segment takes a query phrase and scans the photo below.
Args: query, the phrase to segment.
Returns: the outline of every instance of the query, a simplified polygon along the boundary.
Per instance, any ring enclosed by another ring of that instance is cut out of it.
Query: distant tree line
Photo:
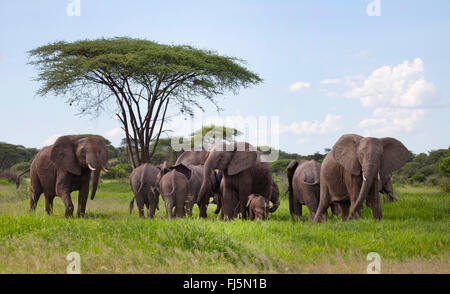
[[[442,189],[450,192],[450,148],[434,150],[427,153],[414,154],[410,150],[410,157],[407,163],[400,170],[393,172],[392,179],[394,183],[407,184],[422,184],[434,186],[441,186]],[[13,177],[9,174],[16,174],[29,168],[32,160],[39,150],[35,148],[26,148],[20,145],[16,145],[0,142],[0,177]],[[109,140],[103,138],[107,144],[109,152],[108,172],[102,178],[113,179],[128,178],[133,168],[132,167],[127,149],[127,144],[124,138],[119,147],[114,147]],[[279,155],[278,160],[271,162],[270,165],[273,173],[278,174],[284,174],[287,166],[293,158],[298,161],[314,159],[320,163],[331,149],[326,148],[322,154],[318,151],[310,155],[301,155],[278,150]],[[155,151],[150,161],[151,164],[157,165],[165,161],[170,165],[175,163],[176,159],[181,155],[182,151],[175,151],[171,145],[172,138],[160,138],[156,147],[152,143],[151,148],[155,147]],[[207,144],[212,144],[216,137],[223,130],[218,131],[213,129],[223,127],[209,126],[190,134],[185,140],[190,140],[192,146],[194,146],[194,137],[200,134],[205,137],[204,140]],[[241,134],[238,130],[230,129],[229,133],[233,137],[227,138],[224,130],[220,139],[227,141],[232,141]],[[89,134],[79,135],[82,136],[94,136]],[[267,148],[262,149],[259,147],[260,150],[267,150]]]

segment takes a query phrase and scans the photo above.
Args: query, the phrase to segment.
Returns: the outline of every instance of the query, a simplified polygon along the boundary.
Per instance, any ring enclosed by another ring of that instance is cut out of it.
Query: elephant
[[[194,204],[198,205],[200,212],[200,217],[205,218],[207,217],[207,209],[209,202],[209,197],[205,197],[202,202],[198,197],[202,182],[203,179],[204,169],[203,165],[197,165],[180,163],[170,167],[173,169],[178,169],[182,166],[187,169],[191,172],[189,180],[189,189],[187,207],[187,212],[190,217],[192,216],[192,211]],[[207,193],[212,197],[218,188],[220,182],[218,182],[219,179],[216,172],[213,172],[210,176],[210,189]]]
[[[204,165],[205,170],[201,188],[199,194],[199,199],[201,200],[207,197],[210,186],[210,182],[209,178],[215,168],[222,171],[224,184],[222,215],[227,220],[240,216],[245,219],[246,217],[246,203],[250,194],[260,194],[269,199],[272,189],[272,176],[270,167],[268,163],[261,161],[261,153],[256,150],[251,144],[244,142],[235,142],[228,144],[224,143],[216,144],[210,150],[206,161]]]
[[[269,213],[269,200],[265,197],[261,195],[257,194],[253,194],[249,195],[248,200],[246,206],[248,210],[250,220],[256,220],[254,219],[264,220],[268,217]]]
[[[320,171],[321,167],[320,163],[314,160],[301,160],[300,163],[296,160],[292,160],[287,167],[287,174],[289,186],[288,190],[289,192],[289,208],[291,216],[295,218],[302,216],[302,205],[306,205],[310,212],[311,219],[313,218],[317,210],[319,204],[320,192]]]
[[[107,171],[105,167],[108,160],[108,152],[105,141],[98,137],[91,137],[69,136],[60,136],[54,144],[43,148],[36,156],[33,160],[30,169],[30,178],[31,182],[30,191],[30,212],[35,210],[41,194],[44,193],[46,202],[46,212],[51,215],[53,211],[53,201],[55,196],[60,196],[65,206],[65,216],[69,217],[73,216],[74,206],[71,199],[70,192],[79,190],[77,216],[82,218],[85,214],[86,205],[89,192],[91,173],[93,171],[92,187],[91,192],[91,199],[94,199],[99,181],[101,170]]]
[[[148,208],[148,217],[153,218],[155,214],[156,210],[159,210],[159,192],[156,187],[156,183],[157,177],[161,169],[148,163],[144,163],[132,171],[130,178],[130,184],[134,197],[130,203],[130,214],[132,211],[134,200],[136,200],[140,218],[144,216],[144,205]]]
[[[383,138],[365,137],[354,134],[345,134],[339,138],[331,150],[326,156],[323,161],[320,176],[320,200],[318,208],[314,218],[313,223],[321,222],[331,201],[335,201],[339,203],[343,220],[359,219],[362,205],[365,200],[367,205],[371,208],[374,220],[381,220],[382,214],[379,193],[378,173],[383,178],[400,168],[406,163],[409,157],[409,153],[407,149],[401,142],[396,139],[388,137]],[[348,213],[351,205],[351,214]]]
[[[189,186],[189,180],[191,177],[191,170],[187,168],[182,164],[169,167],[166,171],[163,167],[158,174],[156,182],[156,186],[160,193],[165,203],[166,211],[168,218],[179,217],[184,217],[193,199],[188,197],[190,193]]]

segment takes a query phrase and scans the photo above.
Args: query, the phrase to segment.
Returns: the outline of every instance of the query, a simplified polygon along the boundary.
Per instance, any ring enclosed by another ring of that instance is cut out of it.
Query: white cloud
[[[299,81],[301,82],[296,82],[292,84],[288,87],[290,91],[298,91],[303,89],[310,88],[310,83],[308,82],[303,82]]]
[[[324,79],[320,81],[320,83],[325,85],[332,84],[338,84],[342,81],[339,79]]]
[[[56,140],[58,138],[62,135],[59,134],[54,134],[52,135],[44,141],[44,146],[48,146],[53,144]]]
[[[297,135],[310,134],[323,134],[338,131],[343,127],[340,124],[341,116],[339,115],[327,114],[323,121],[314,120],[316,121],[308,121],[294,122],[289,125],[285,125],[280,122],[280,134],[293,134]]]
[[[107,132],[106,132],[104,136],[108,138],[114,137],[118,135],[124,135],[124,133],[122,129],[123,128],[118,127],[113,129],[112,129]]]
[[[398,133],[404,132],[409,133],[413,131],[416,124],[419,121],[424,117],[425,111],[421,109],[393,108],[376,108],[373,113],[373,117],[364,119],[358,124],[358,127],[365,130],[365,135],[370,135],[372,134],[380,136],[389,136]]]
[[[416,58],[413,62],[406,61],[396,66],[383,66],[376,70],[364,81],[362,85],[358,87],[350,78],[346,84],[354,88],[344,94],[347,97],[360,99],[363,106],[370,107],[423,107],[427,104],[432,104],[436,97],[436,89],[434,85],[424,79],[424,63],[420,58]]]
[[[362,50],[358,52],[354,55],[353,56],[354,58],[367,59],[372,57],[372,55],[369,51],[365,50]]]

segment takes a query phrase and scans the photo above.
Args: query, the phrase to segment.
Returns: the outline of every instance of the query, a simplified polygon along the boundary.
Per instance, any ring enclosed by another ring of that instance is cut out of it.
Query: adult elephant
[[[199,195],[200,201],[206,197],[210,188],[210,183],[209,179],[214,169],[219,169],[223,172],[224,189],[222,213],[225,219],[231,219],[239,215],[246,219],[246,207],[247,199],[250,194],[260,194],[269,199],[272,189],[272,177],[269,163],[261,161],[261,154],[253,146],[248,143],[242,142],[235,142],[229,144],[223,143],[214,145],[210,151],[206,161],[204,165],[205,171]]]
[[[134,200],[136,200],[140,218],[144,216],[144,206],[146,206],[148,211],[148,217],[153,218],[157,209],[159,210],[159,191],[156,187],[156,182],[158,174],[161,168],[152,165],[147,163],[144,163],[132,171],[130,178],[130,184],[134,197],[130,203],[130,214],[133,207]]]
[[[382,138],[364,137],[354,134],[347,134],[340,137],[323,161],[320,176],[320,203],[314,218],[314,223],[320,222],[323,218],[327,208],[333,200],[339,203],[343,219],[356,219],[360,217],[360,211],[363,203],[367,198],[367,204],[371,208],[374,219],[381,219],[382,215],[379,193],[378,174],[382,178],[403,166],[407,161],[409,157],[409,153],[406,147],[399,141],[391,137]],[[349,216],[349,209],[351,205],[352,210]]]
[[[310,211],[311,219],[313,218],[317,210],[319,204],[320,192],[320,171],[321,167],[320,163],[314,160],[301,160],[300,163],[296,160],[292,160],[287,167],[287,174],[289,186],[288,190],[289,192],[289,207],[291,216],[295,218],[302,216],[302,205],[306,205]]]
[[[91,171],[94,171],[92,182],[91,199],[94,199],[102,169],[106,171],[105,166],[108,160],[108,151],[104,140],[98,137],[61,136],[56,140],[54,144],[43,148],[36,156],[32,162],[30,169],[30,178],[31,182],[30,191],[30,212],[35,210],[37,204],[41,194],[44,193],[46,204],[46,213],[51,214],[53,210],[53,201],[55,196],[60,196],[65,206],[65,216],[69,217],[73,215],[74,206],[71,199],[70,192],[79,190],[77,216],[84,217],[89,190],[91,175]]]
[[[165,203],[167,216],[170,218],[175,217],[184,217],[188,211],[189,203],[193,200],[189,198],[189,180],[191,177],[191,171],[182,164],[172,166],[167,170],[163,169],[158,173],[156,185]]]

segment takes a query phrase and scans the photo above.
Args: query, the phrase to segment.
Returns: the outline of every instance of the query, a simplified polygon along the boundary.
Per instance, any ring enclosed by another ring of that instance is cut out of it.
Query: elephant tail
[[[288,181],[289,187],[288,185],[289,199],[289,209],[292,216],[294,212],[293,199],[293,184],[292,182],[295,171],[299,164],[298,163],[296,160],[292,160],[289,164],[287,168],[287,175]]]
[[[135,198],[133,197],[129,205],[129,211],[131,215],[134,205]]]
[[[16,189],[18,189],[20,185],[20,180],[21,176],[30,171],[30,168],[28,168],[28,169],[19,174],[16,178]]]
[[[320,183],[320,181],[319,180],[314,182],[310,183],[312,182],[303,181],[304,184],[309,186],[313,186],[321,184]]]

